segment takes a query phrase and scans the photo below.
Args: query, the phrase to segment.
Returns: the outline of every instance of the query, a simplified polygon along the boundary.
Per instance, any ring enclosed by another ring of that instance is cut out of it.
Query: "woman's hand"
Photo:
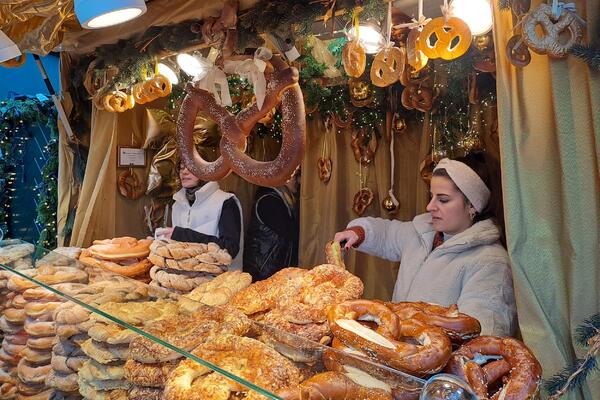
[[[345,241],[344,249],[349,249],[359,240],[359,236],[354,231],[350,230],[343,230],[345,231],[337,232],[334,237],[334,241],[343,242]]]

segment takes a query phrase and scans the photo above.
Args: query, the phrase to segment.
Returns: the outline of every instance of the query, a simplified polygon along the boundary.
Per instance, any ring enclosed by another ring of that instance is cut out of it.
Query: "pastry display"
[[[92,246],[82,251],[79,258],[80,261],[88,265],[110,271],[114,273],[128,277],[136,277],[146,274],[150,269],[152,264],[147,258],[150,252],[151,239],[144,239],[140,240],[130,237],[122,237],[118,238],[94,241]]]

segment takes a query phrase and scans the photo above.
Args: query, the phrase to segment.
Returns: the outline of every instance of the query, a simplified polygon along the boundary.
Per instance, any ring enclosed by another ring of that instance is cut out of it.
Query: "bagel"
[[[4,340],[2,343],[2,348],[6,353],[7,355],[17,357],[22,357],[21,353],[26,349],[26,345],[18,344],[11,344],[11,343]]]
[[[21,294],[16,294],[11,301],[10,305],[15,308],[22,309],[23,309],[28,302],[28,300],[24,298],[25,297]]]
[[[11,323],[7,321],[4,315],[3,314],[0,318],[0,330],[8,334],[15,334],[22,330],[23,328],[23,324],[17,324]]]
[[[3,348],[0,348],[0,360],[4,363],[12,366],[16,366],[21,358],[21,356],[8,354]]]
[[[8,334],[4,335],[4,341],[6,341],[12,344],[18,344],[25,345],[28,340],[28,334],[23,330],[20,331],[14,334]]]

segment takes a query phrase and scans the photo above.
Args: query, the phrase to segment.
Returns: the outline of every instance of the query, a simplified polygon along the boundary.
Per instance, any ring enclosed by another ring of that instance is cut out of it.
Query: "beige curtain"
[[[545,378],[550,376],[585,352],[574,341],[575,330],[585,319],[600,310],[600,235],[598,222],[600,215],[600,72],[591,70],[586,64],[572,56],[560,61],[532,53],[532,62],[523,69],[517,69],[509,63],[504,52],[513,24],[510,12],[502,12],[495,9],[495,38],[497,53],[497,79],[499,126],[503,171],[503,182],[509,253],[512,259],[520,327],[523,339],[541,361]],[[600,48],[600,1],[596,0],[575,1],[579,15],[587,21],[586,41]],[[600,399],[600,374],[593,374],[582,389],[572,394],[571,398]],[[533,0],[532,8],[541,2]]]

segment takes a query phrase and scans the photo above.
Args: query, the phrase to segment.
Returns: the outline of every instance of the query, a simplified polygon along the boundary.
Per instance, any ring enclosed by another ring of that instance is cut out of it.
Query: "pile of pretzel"
[[[189,243],[170,240],[155,240],[150,247],[149,260],[153,265],[150,271],[151,285],[163,288],[179,294],[187,294],[202,284],[211,280],[226,271],[232,260],[226,249],[221,249],[216,243]]]
[[[100,240],[95,240],[92,246],[82,251],[78,261],[94,267],[98,267],[113,273],[128,277],[139,277],[145,275],[151,268],[152,264],[147,258],[150,252],[151,239],[144,239],[140,240],[130,237],[119,237],[119,238]]]
[[[278,392],[279,396],[287,400],[297,400],[361,398],[392,400],[396,398],[417,399],[420,393],[417,388],[411,390],[395,383],[392,374],[376,366],[382,364],[416,376],[427,376],[444,370],[467,381],[480,399],[510,398],[516,400],[531,399],[537,392],[541,377],[541,367],[529,349],[517,339],[479,336],[480,324],[476,319],[459,312],[456,306],[447,307],[421,302],[386,303],[367,300],[351,300],[332,306],[328,314],[328,322],[334,337],[331,350],[323,352],[322,362],[329,372],[317,375],[298,385]],[[452,353],[452,345],[461,346]]]
[[[131,88],[131,94],[121,90],[116,90],[104,96],[96,95],[93,98],[93,102],[97,109],[112,112],[123,112],[133,108],[136,104],[144,104],[169,95],[172,89],[172,84],[165,76],[158,74],[151,78],[146,80],[135,85]]]

